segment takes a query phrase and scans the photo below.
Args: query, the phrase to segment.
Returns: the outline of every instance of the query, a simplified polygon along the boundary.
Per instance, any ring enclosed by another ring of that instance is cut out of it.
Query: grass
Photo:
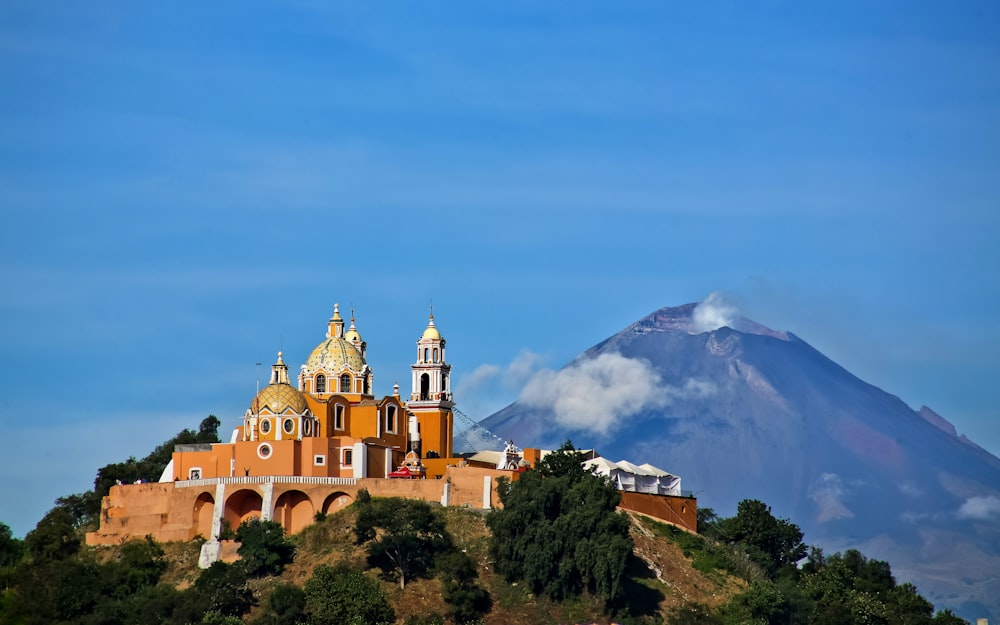
[[[691,558],[693,568],[709,578],[722,584],[724,577],[723,572],[736,576],[748,582],[760,581],[766,579],[766,574],[741,551],[730,545],[687,532],[671,525],[648,520],[643,521],[658,534],[672,541],[680,547],[685,557]]]

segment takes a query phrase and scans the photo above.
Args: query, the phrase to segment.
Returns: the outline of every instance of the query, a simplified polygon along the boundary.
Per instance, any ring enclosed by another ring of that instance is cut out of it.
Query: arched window
[[[423,359],[424,363],[429,361],[429,349],[425,347],[424,352]]]
[[[334,428],[337,430],[344,430],[344,406],[339,404],[335,408],[335,415]]]
[[[387,407],[386,418],[386,424],[385,428],[387,432],[392,433],[396,433],[397,429],[397,411],[395,406],[391,405]]]
[[[351,391],[351,378],[348,374],[344,374],[340,376],[340,393],[347,393]]]
[[[316,383],[316,393],[326,393],[326,377],[322,374],[316,375],[315,385]]]
[[[442,379],[442,391],[446,391],[447,390],[448,376],[443,374]]]
[[[433,355],[433,362],[436,363],[438,362],[438,349],[434,348],[432,353]]]
[[[423,373],[420,378],[420,400],[429,400],[429,395],[430,379],[428,373]]]
[[[369,376],[366,376],[363,380],[363,393],[367,395],[368,394],[370,393],[370,380]]]

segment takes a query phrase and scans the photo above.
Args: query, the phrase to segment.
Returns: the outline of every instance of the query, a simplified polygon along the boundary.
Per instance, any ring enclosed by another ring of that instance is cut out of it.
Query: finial
[[[433,303],[431,303],[430,306],[430,319],[433,323],[434,316],[433,311]]]
[[[282,359],[283,355],[283,352],[281,351],[278,352],[277,364],[284,364]]]

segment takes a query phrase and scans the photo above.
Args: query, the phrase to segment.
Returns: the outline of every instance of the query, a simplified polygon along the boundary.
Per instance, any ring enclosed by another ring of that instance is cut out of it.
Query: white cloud
[[[467,394],[474,393],[482,387],[497,377],[501,372],[500,367],[490,364],[482,364],[477,367],[470,373],[461,377],[459,381],[455,386],[454,392],[459,396]]]
[[[696,398],[708,396],[717,390],[711,382],[690,379],[680,388],[663,384],[659,375],[647,361],[628,358],[616,353],[605,353],[592,358],[576,362],[558,371],[542,370],[535,374],[522,391],[519,401],[528,406],[552,410],[556,423],[568,429],[588,431],[602,436],[617,426],[626,418],[642,411],[667,405],[675,399],[689,397]]]
[[[724,294],[717,291],[711,293],[700,303],[694,309],[692,318],[694,326],[696,332],[709,332],[725,326],[732,327],[739,315],[739,310],[733,305],[725,300]]]
[[[817,520],[821,522],[845,518],[853,518],[854,515],[841,500],[848,494],[846,486],[839,475],[832,473],[823,473],[810,485],[809,496],[817,505],[819,509]]]
[[[993,495],[972,497],[966,500],[959,509],[957,514],[958,518],[963,519],[983,521],[996,520],[1000,520],[1000,497]]]

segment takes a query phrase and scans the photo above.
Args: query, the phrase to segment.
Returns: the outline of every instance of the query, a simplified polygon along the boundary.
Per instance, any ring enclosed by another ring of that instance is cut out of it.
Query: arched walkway
[[[235,492],[227,498],[224,513],[224,520],[228,522],[231,529],[236,530],[240,525],[244,521],[254,517],[262,517],[262,496],[255,490],[242,489]]]
[[[213,496],[209,493],[203,492],[198,497],[195,502],[193,509],[193,516],[192,520],[198,534],[207,539],[212,536],[212,523],[215,504]]]
[[[309,497],[297,489],[285,492],[278,497],[275,504],[274,521],[279,522],[288,534],[296,534],[314,521],[314,509]]]
[[[346,493],[342,492],[335,492],[327,497],[324,501],[322,508],[323,514],[332,514],[353,503],[354,499]]]

